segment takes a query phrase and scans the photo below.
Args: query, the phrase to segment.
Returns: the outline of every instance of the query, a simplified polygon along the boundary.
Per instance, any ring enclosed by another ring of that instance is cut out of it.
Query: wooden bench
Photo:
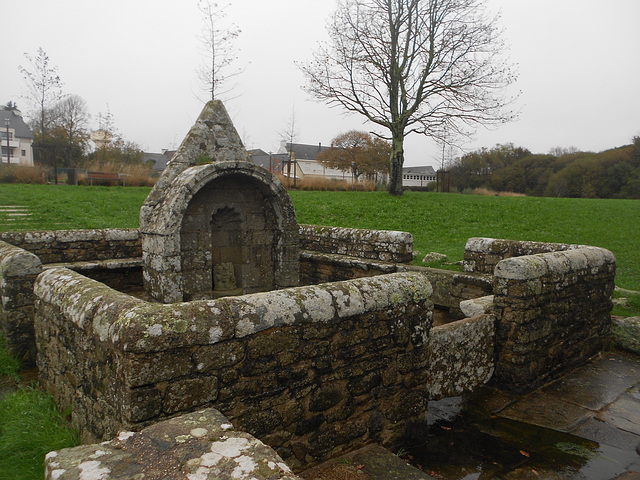
[[[124,177],[120,173],[106,172],[93,172],[87,171],[87,180],[90,180],[90,184],[93,185],[93,179],[97,180],[116,181],[123,180],[123,186],[127,186],[125,184]]]

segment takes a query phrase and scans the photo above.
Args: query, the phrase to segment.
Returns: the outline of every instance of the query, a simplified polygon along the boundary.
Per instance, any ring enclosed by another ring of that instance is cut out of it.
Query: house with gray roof
[[[322,146],[320,143],[316,145],[292,143],[288,143],[283,141],[278,154],[287,156],[287,160],[291,159],[291,176],[300,179],[308,179],[319,178],[337,180],[342,180],[351,182],[352,178],[350,173],[341,170],[325,167],[316,160],[317,154],[332,147],[326,146]],[[283,168],[283,175],[289,175],[289,169],[287,164]]]
[[[33,144],[34,136],[31,130],[24,121],[19,110],[8,110],[2,109],[0,112],[0,130],[1,160],[2,164],[6,164],[28,166],[33,166]]]
[[[260,149],[251,149],[253,150],[248,150],[251,160],[254,164],[258,165],[274,174],[283,174],[285,165],[286,166],[289,159],[289,155],[276,153],[268,153]]]
[[[403,187],[408,187],[413,188],[417,187],[422,188],[426,188],[429,183],[436,182],[436,172],[432,166],[419,166],[415,167],[403,167]]]
[[[165,169],[167,164],[171,159],[176,152],[173,150],[169,150],[163,149],[161,153],[144,153],[142,157],[142,162],[153,162],[153,168],[155,172],[160,172]]]

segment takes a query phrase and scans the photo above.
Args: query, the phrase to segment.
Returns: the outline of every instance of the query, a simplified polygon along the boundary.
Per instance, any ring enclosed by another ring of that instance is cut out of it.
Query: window
[[[21,150],[21,156],[24,156],[22,157],[26,156],[26,150],[22,149],[24,150]]]

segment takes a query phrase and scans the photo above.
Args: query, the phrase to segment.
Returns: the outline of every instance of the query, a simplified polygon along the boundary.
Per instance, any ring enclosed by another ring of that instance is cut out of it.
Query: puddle
[[[425,445],[408,449],[404,457],[414,466],[436,478],[450,480],[472,480],[497,479],[509,480],[532,479],[562,479],[609,480],[623,473],[630,464],[639,460],[635,449],[626,450],[594,442],[568,434],[495,416],[485,416],[465,410],[462,403],[446,399],[429,408],[434,422],[427,432]]]

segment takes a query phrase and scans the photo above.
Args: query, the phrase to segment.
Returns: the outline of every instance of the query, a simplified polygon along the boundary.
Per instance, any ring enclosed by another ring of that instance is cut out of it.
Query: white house
[[[33,166],[33,134],[24,121],[19,110],[0,110],[0,130],[1,160],[2,164],[6,164],[28,166]]]
[[[283,155],[290,156],[291,164],[290,168],[286,161],[283,167],[283,175],[288,176],[290,171],[290,177],[305,179],[320,178],[338,180],[352,181],[350,172],[325,167],[316,161],[316,158],[319,153],[330,148],[328,146],[291,143],[287,143],[283,141],[277,155]]]
[[[420,166],[416,167],[403,167],[403,187],[415,187],[426,188],[429,183],[436,182],[436,172],[432,166]]]

